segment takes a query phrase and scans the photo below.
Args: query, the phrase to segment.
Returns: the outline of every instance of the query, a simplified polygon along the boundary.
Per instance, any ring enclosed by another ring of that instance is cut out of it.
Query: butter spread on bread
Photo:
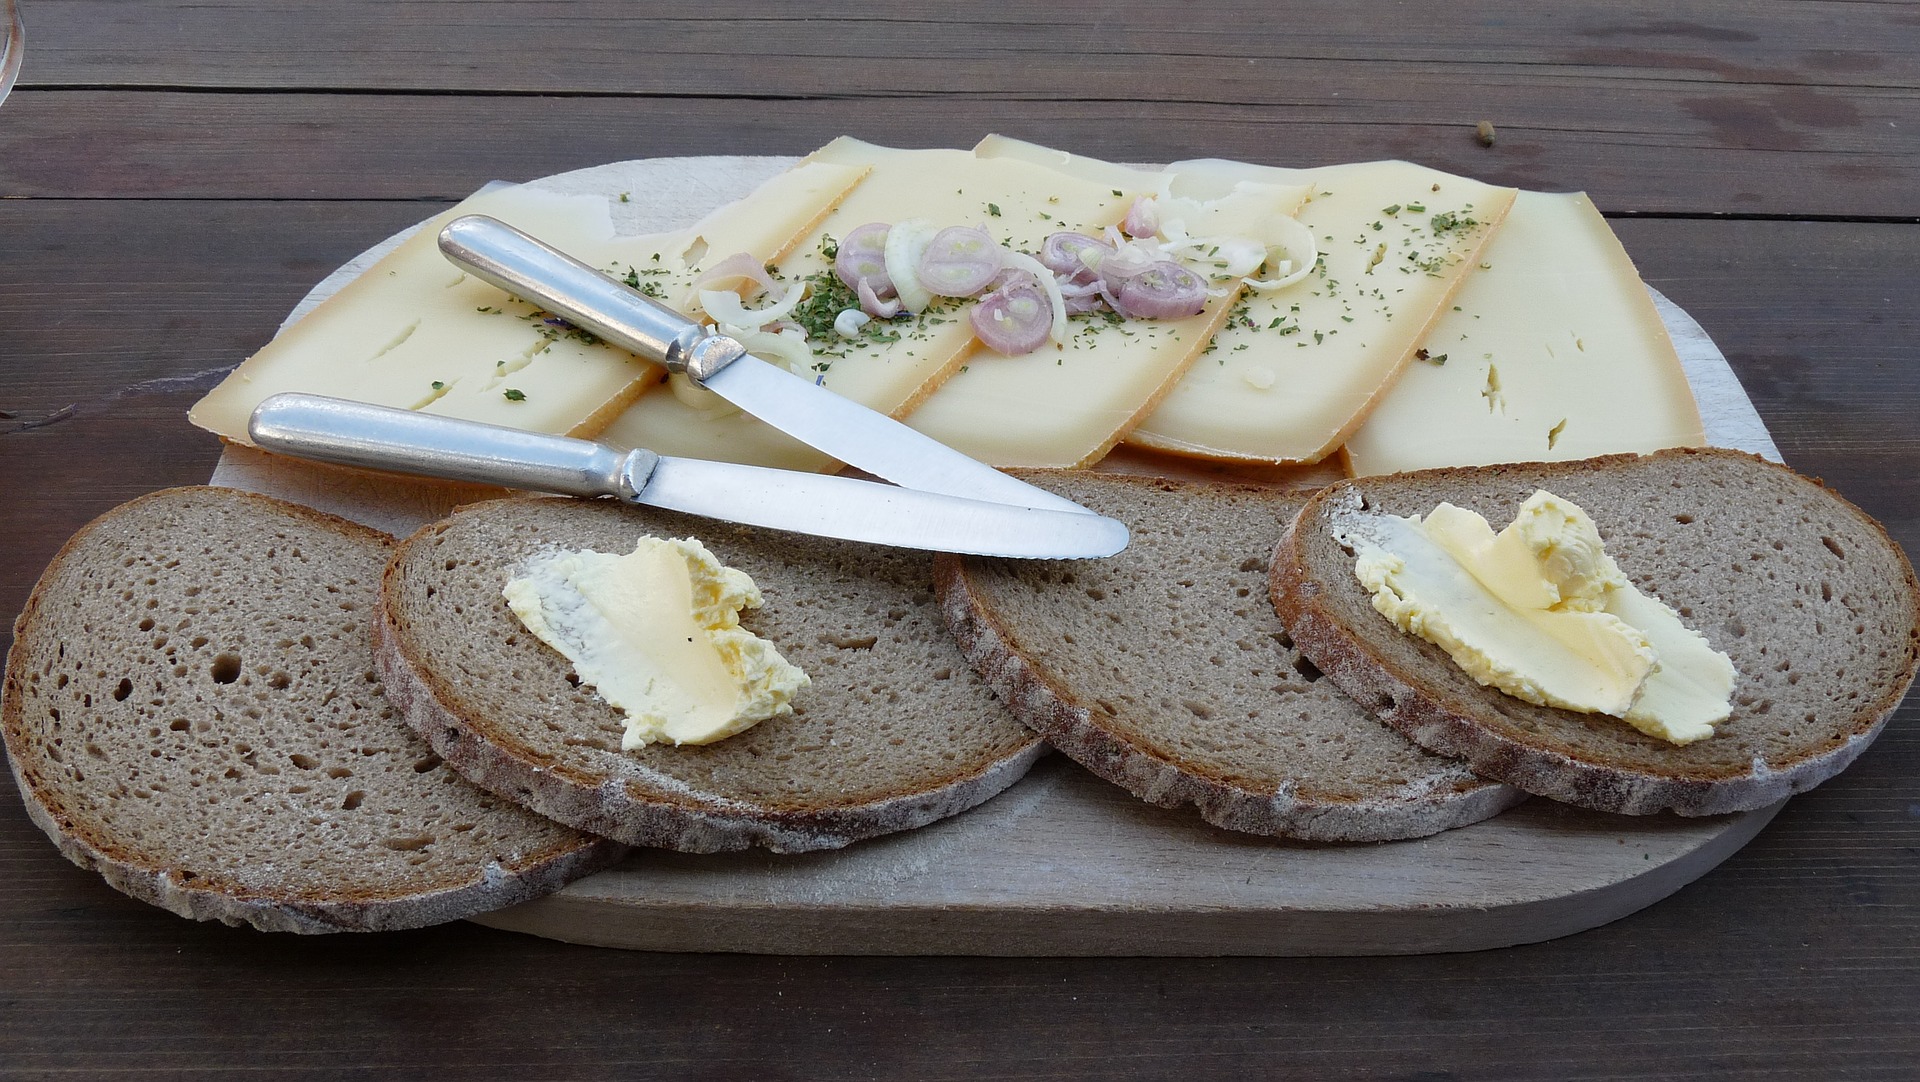
[[[570,660],[579,679],[627,716],[623,751],[658,741],[704,745],[731,736],[771,717],[792,713],[791,698],[810,683],[806,673],[786,661],[772,643],[739,626],[740,609],[761,607],[762,593],[748,574],[721,564],[699,540],[643,536],[625,556],[589,551],[550,550],[531,558],[505,586],[502,596],[527,629]]]
[[[1439,645],[1478,682],[1537,705],[1620,717],[1641,731],[1678,745],[1704,739],[1729,715],[1734,665],[1663,603],[1637,590],[1607,553],[1593,520],[1577,505],[1540,489],[1522,505],[1512,524],[1496,534],[1481,515],[1443,502],[1426,516],[1346,515],[1335,528],[1342,540],[1356,548],[1355,577],[1372,592],[1373,606],[1401,629]]]
[[[1431,470],[1338,482],[1316,493],[1289,527],[1273,559],[1272,600],[1299,648],[1327,678],[1391,726],[1435,753],[1459,757],[1478,773],[1557,800],[1607,812],[1710,815],[1762,808],[1835,775],[1869,745],[1906,692],[1920,663],[1920,588],[1904,555],[1876,522],[1818,483],[1742,452],[1684,448],[1563,463],[1531,463]],[[1335,523],[1354,513],[1418,515],[1445,501],[1496,519],[1542,487],[1590,508],[1615,559],[1641,590],[1659,597],[1731,658],[1737,673],[1731,713],[1711,738],[1678,747],[1606,717],[1532,704],[1481,686],[1435,646],[1382,620],[1352,570],[1355,553],[1335,536]]]

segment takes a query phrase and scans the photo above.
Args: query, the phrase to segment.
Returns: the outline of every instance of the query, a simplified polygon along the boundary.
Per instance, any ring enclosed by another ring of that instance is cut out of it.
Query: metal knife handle
[[[657,302],[596,269],[499,220],[483,215],[467,215],[450,222],[440,233],[438,243],[445,257],[475,276],[513,294],[529,300],[620,347],[703,381],[745,351],[730,338],[710,333],[703,325]]]
[[[254,410],[248,425],[249,436],[259,447],[330,463],[579,496],[615,495],[631,501],[646,484],[659,458],[646,449],[624,454],[591,442],[310,394],[284,393],[269,397]]]

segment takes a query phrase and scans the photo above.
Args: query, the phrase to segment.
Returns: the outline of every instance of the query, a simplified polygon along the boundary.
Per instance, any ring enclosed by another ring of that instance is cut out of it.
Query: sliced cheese
[[[1121,220],[1138,191],[1071,177],[1026,161],[982,159],[964,150],[896,150],[842,137],[806,159],[871,170],[865,179],[778,268],[789,282],[832,273],[820,245],[867,223],[921,219],[936,226],[981,225],[1011,248],[1032,252],[1051,232],[1068,229],[1096,232]],[[942,301],[918,316],[883,328],[890,340],[868,338],[816,340],[818,355],[809,373],[819,384],[879,412],[902,415],[964,363],[975,342],[964,310],[969,301]],[[825,470],[838,465],[826,456],[741,413],[698,409],[669,394],[645,396],[610,425],[601,439],[618,447],[645,447],[667,455],[714,458],[799,470]]]
[[[1071,319],[1065,342],[1045,344],[1030,354],[1007,358],[979,346],[968,355],[965,366],[906,418],[912,427],[993,466],[1081,467],[1099,460],[1204,351],[1238,301],[1243,279],[1218,281],[1217,291],[1200,314],[1183,319],[1118,321],[1098,313]],[[1306,199],[1306,187],[1244,184],[1206,202],[1180,223],[1193,236],[1259,236],[1267,219],[1287,216]],[[1131,187],[1149,189],[1166,181],[1162,176],[1062,154],[1052,167],[1112,184],[1136,177]],[[1013,153],[1044,161],[1036,152],[1058,153],[998,138],[982,146],[982,153]]]
[[[1584,194],[1521,193],[1473,272],[1423,340],[1425,359],[1415,361],[1345,446],[1347,467],[1358,476],[1432,467],[1579,458],[1704,444],[1703,426],[1678,357],[1639,275],[1606,222]]]
[[[1170,165],[1175,193],[1205,196],[1251,179],[1310,180],[1315,193],[1296,216],[1314,231],[1322,260],[1313,275],[1282,290],[1246,293],[1244,305],[1214,339],[1211,349],[1128,436],[1128,442],[1156,450],[1223,460],[1274,463],[1316,463],[1341,445],[1403,369],[1507,212],[1516,193],[1405,162],[1377,162],[1299,170],[1275,170],[1219,160]]]
[[[737,250],[772,259],[781,256],[862,176],[859,168],[823,163],[778,175],[732,209],[679,231],[639,237],[616,237],[604,196],[556,194],[525,186],[478,194],[426,223],[398,247],[250,358],[192,409],[190,421],[230,439],[246,443],[246,421],[257,403],[276,392],[304,391],[549,433],[591,435],[659,378],[660,368],[549,318],[536,306],[463,274],[437,251],[437,233],[451,219],[471,212],[496,217],[671,304],[685,306],[703,266]]]

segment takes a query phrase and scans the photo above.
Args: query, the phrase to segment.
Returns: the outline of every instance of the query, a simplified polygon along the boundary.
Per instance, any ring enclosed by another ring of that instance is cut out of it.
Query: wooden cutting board
[[[1208,826],[1192,811],[1149,807],[1056,754],[1007,792],[970,812],[919,830],[863,842],[839,851],[792,855],[757,852],[701,856],[647,850],[541,900],[474,918],[481,924],[580,943],[652,950],[827,954],[1130,955],[1351,955],[1473,950],[1543,940],[1595,927],[1656,902],[1712,868],[1756,834],[1781,807],[1705,819],[1611,816],[1534,799],[1486,822],[1413,841],[1356,845],[1300,843],[1242,835]],[[489,490],[430,481],[404,482],[230,447],[214,473],[213,483],[279,495],[402,535]],[[615,163],[533,182],[563,192],[649,193],[613,207],[620,229],[634,234],[674,227],[743,194],[792,158],[687,158]],[[1684,359],[1712,442],[1779,457],[1739,384],[1710,339],[1684,312],[1654,294]],[[331,294],[402,239],[396,236],[364,253],[317,286],[288,321]]]

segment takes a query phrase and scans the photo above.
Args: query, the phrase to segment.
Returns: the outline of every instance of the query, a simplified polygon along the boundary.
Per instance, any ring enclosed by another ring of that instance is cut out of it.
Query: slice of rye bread
[[[604,501],[519,498],[472,504],[405,540],[385,574],[377,658],[390,695],[448,763],[481,785],[577,827],[633,843],[704,853],[759,845],[782,853],[833,848],[870,836],[917,827],[978,805],[1020,779],[1046,747],[1012,718],[968,668],[940,625],[926,554],[781,533]],[[794,711],[712,744],[621,749],[623,715],[574,681],[569,661],[527,632],[500,597],[505,583],[531,555],[553,548],[628,553],[641,535],[699,538],[725,563],[751,575],[764,593],[765,607],[742,612],[742,626],[768,639],[813,682],[794,699]]]
[[[619,858],[625,847],[574,831],[483,792],[448,769],[388,705],[373,674],[370,624],[391,539],[355,524],[277,499],[201,486],[160,491],[116,508],[81,530],[52,561],[17,622],[4,682],[4,739],[28,813],[71,859],[129,895],[192,918],[304,933],[423,927],[536,897]]]
[[[1265,598],[1271,548],[1305,497],[1273,486],[1185,481],[1098,473],[1032,471],[1023,477],[1129,524],[1132,542],[1118,557],[1094,561],[1023,561],[943,556],[936,562],[944,613],[965,654],[1021,719],[1093,772],[1156,806],[1195,805],[1206,820],[1228,829],[1320,841],[1375,841],[1423,836],[1490,817],[1525,797],[1520,791],[1475,777],[1458,762],[1429,754],[1380,724],[1303,660]]]
[[[1327,487],[1303,509],[1275,555],[1273,601],[1301,648],[1334,682],[1425,748],[1466,759],[1477,772],[1567,803],[1611,812],[1705,815],[1761,808],[1843,770],[1871,742],[1914,678],[1920,651],[1920,594],[1907,559],[1876,522],[1822,485],[1740,451],[1684,449],[1571,462],[1446,469],[1352,480]],[[1586,509],[1623,572],[1644,592],[1661,599],[1732,659],[1737,671],[1732,714],[1710,738],[1682,747],[1642,734],[1619,719],[1532,705],[1476,683],[1437,646],[1402,632],[1376,610],[1354,575],[1354,556],[1334,531],[1348,516],[1428,514],[1441,500],[1476,511],[1498,526],[1510,522],[1522,500],[1542,487]]]

